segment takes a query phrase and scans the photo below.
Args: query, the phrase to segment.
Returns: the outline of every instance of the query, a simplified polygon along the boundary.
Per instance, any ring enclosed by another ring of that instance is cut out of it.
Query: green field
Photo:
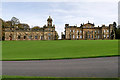
[[[27,76],[29,77],[23,76],[8,76],[4,75],[3,77],[2,75],[2,80],[119,80],[119,78],[65,78],[63,77],[64,78],[60,77],[62,78],[56,77],[31,77]]]
[[[118,55],[118,40],[56,40],[52,41],[3,41],[2,44],[2,60],[31,60],[48,59],[59,59],[80,58],[95,57],[114,56]]]

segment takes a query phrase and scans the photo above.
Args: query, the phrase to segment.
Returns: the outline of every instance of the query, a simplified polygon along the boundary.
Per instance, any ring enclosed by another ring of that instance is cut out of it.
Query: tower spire
[[[47,20],[47,26],[52,26],[52,19],[49,15],[49,18]]]

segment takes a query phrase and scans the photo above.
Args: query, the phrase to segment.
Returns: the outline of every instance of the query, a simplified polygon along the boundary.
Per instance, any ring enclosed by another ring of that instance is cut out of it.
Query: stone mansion
[[[113,24],[109,24],[109,26],[102,25],[101,27],[97,26],[99,27],[95,27],[94,22],[93,24],[88,22],[89,23],[83,24],[82,23],[80,27],[74,26],[70,26],[69,24],[65,24],[65,34],[62,33],[64,32],[61,33],[62,39],[73,40],[90,40],[105,39],[115,39],[115,28]]]
[[[47,25],[45,25],[42,27],[36,26],[32,28],[30,28],[28,24],[26,24],[20,23],[20,21],[16,18],[14,17],[10,20],[12,21],[5,21],[1,20],[2,24],[2,40],[54,40],[58,39],[58,35],[56,30],[55,32],[55,25],[52,24],[52,20],[53,21],[51,17],[49,15],[49,18],[47,20]]]

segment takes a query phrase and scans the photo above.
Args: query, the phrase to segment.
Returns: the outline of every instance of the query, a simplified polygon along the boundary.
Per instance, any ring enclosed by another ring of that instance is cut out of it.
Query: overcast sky
[[[88,21],[95,24],[97,27],[98,25],[101,26],[102,24],[109,25],[107,24],[111,24],[115,21],[118,22],[118,0],[83,0],[75,0],[76,2],[65,0],[61,1],[57,0],[58,1],[49,2],[46,0],[46,2],[41,0],[37,2],[29,2],[24,2],[21,0],[23,2],[15,2],[15,0],[10,0],[13,2],[8,2],[8,0],[5,0],[2,4],[2,18],[5,20],[10,20],[13,16],[17,17],[20,21],[20,22],[29,24],[31,26],[29,27],[35,26],[39,26],[41,27],[46,24],[47,21],[46,21],[49,15],[53,18],[53,24],[57,25],[56,26],[56,30],[58,31],[59,35],[61,35],[60,33],[64,31],[64,25],[67,23],[71,25],[75,25],[80,26],[81,23],[87,23]],[[16,0],[18,1],[20,0]]]
[[[118,9],[118,23],[120,26],[120,2],[119,0]]]

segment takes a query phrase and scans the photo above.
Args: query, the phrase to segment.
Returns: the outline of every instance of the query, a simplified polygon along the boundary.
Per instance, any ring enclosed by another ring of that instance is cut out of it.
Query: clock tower
[[[49,18],[47,20],[47,25],[48,27],[52,27],[52,19],[49,15]]]

